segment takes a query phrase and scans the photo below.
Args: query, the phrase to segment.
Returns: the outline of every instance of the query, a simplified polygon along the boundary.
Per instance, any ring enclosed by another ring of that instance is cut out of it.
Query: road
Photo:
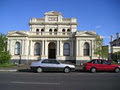
[[[95,73],[85,72],[72,72],[67,74],[65,73],[59,72],[53,73],[55,72],[45,72],[41,73],[27,72],[0,72],[0,90],[120,90],[120,73],[106,72],[99,72]]]

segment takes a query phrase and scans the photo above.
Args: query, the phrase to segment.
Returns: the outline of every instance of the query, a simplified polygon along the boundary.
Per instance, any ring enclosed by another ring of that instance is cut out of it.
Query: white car
[[[75,70],[75,66],[73,65],[67,64],[63,64],[60,62],[56,60],[52,59],[43,59],[45,60],[41,60],[36,62],[32,62],[30,66],[31,69],[37,71],[39,73],[43,71],[64,71],[65,73],[69,73],[70,71],[74,71]]]

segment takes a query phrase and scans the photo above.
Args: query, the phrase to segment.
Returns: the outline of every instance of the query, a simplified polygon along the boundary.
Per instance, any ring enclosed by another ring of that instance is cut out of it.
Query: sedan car
[[[31,69],[37,71],[39,73],[43,71],[64,71],[65,73],[69,73],[70,71],[74,71],[75,70],[75,66],[73,65],[67,64],[63,64],[57,60],[47,59],[43,59],[45,60],[41,60],[36,62],[32,62],[30,66]]]
[[[120,66],[115,64],[111,64],[110,61],[103,59],[94,59],[84,64],[85,71],[86,70],[93,72],[93,73],[97,71],[110,71],[119,72],[120,70]]]

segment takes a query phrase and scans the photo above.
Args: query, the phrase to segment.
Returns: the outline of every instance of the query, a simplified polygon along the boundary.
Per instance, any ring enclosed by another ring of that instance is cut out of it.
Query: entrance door
[[[51,59],[56,59],[56,47],[55,43],[51,42],[50,44],[49,42],[48,51],[48,58]]]

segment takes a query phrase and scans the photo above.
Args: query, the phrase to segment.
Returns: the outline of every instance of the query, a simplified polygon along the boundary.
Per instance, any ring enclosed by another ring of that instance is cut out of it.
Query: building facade
[[[111,36],[111,40],[110,44],[111,50],[111,54],[116,52],[120,51],[120,38],[119,33],[116,33],[116,39],[113,39],[113,36]]]
[[[7,35],[8,41],[7,48],[10,52],[12,56],[12,62],[15,63],[25,63],[32,60],[45,59],[53,59],[64,60],[75,61],[77,65],[81,63],[79,62],[83,62],[90,59],[97,58],[95,54],[94,53],[95,44],[96,32],[94,31],[77,31],[77,26],[78,24],[76,18],[63,18],[61,13],[53,11],[45,13],[44,18],[31,18],[30,23],[29,21],[30,31],[9,31]]]

